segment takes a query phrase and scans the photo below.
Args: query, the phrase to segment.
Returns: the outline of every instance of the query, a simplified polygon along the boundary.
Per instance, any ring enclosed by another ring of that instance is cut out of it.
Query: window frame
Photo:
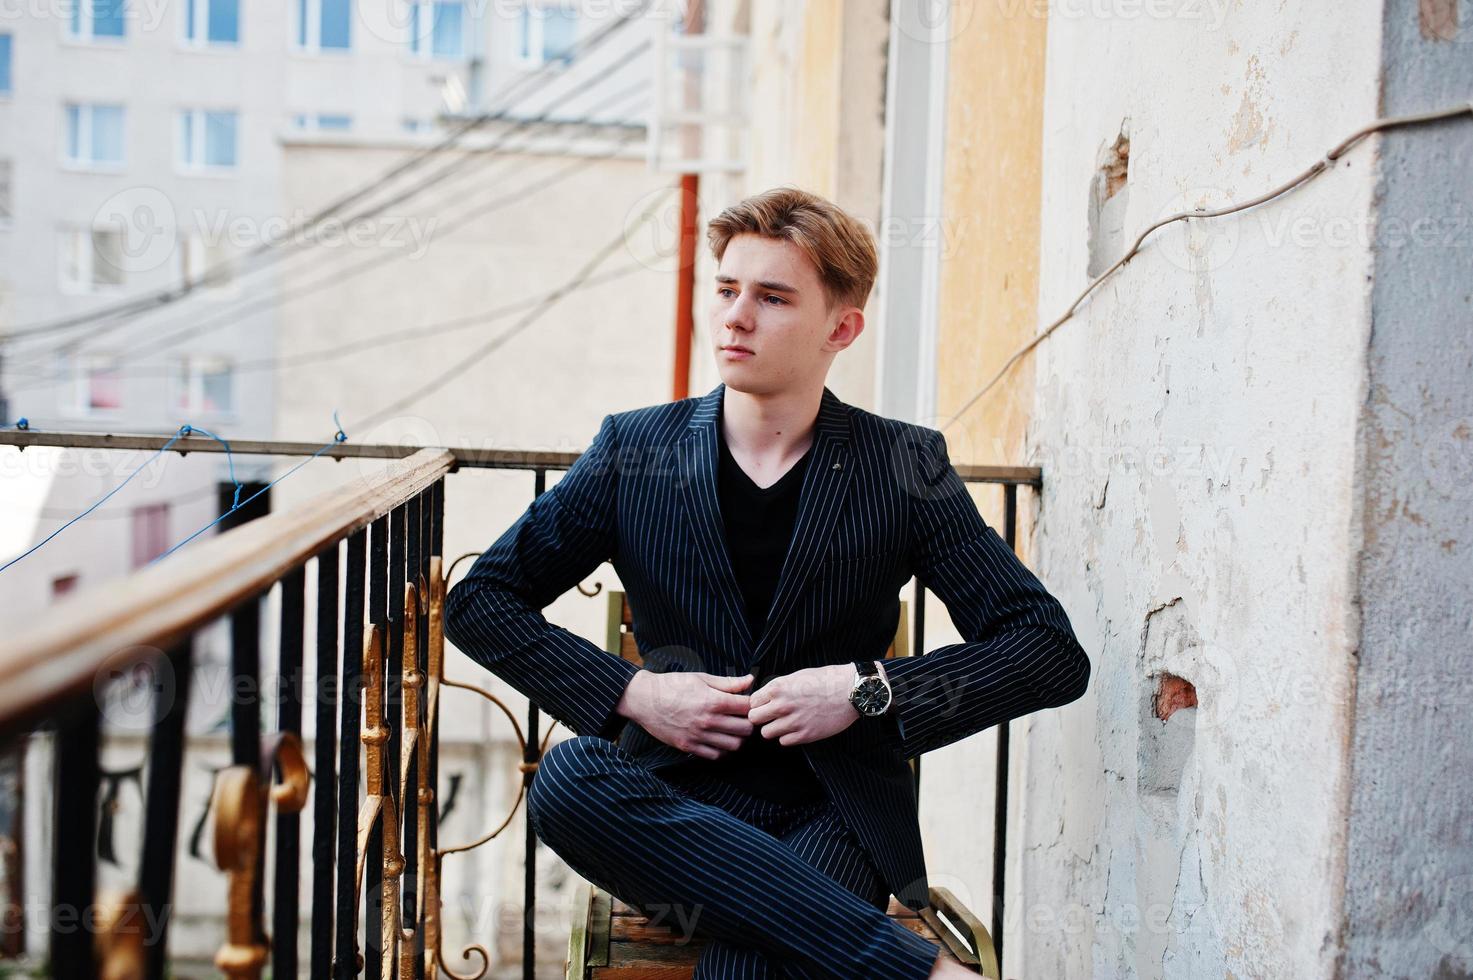
[[[116,363],[120,356],[115,352],[99,352],[85,351],[68,357],[72,367],[72,409],[76,414],[90,418],[114,417],[126,411],[126,399],[124,389],[125,376]],[[91,405],[90,388],[92,367],[99,362],[113,362],[114,370],[118,371],[118,396],[116,406],[96,407]]]
[[[183,415],[214,418],[233,418],[235,414],[237,373],[234,359],[222,354],[192,352],[172,355],[169,359],[169,411]],[[202,363],[216,363],[223,366],[228,383],[228,399],[224,408],[206,408],[204,402],[204,382],[205,372],[199,369]]]
[[[126,227],[106,224],[80,225],[63,224],[61,230],[63,235],[58,253],[58,284],[61,291],[69,295],[88,295],[111,294],[124,290],[127,286],[128,269],[119,269],[118,283],[97,283],[95,265],[97,246],[93,236],[100,232],[110,233],[123,237],[128,233]],[[65,253],[76,246],[75,236],[85,236],[79,271],[82,275],[80,280],[67,279],[66,272],[71,257]]]
[[[298,54],[308,56],[339,56],[351,54],[354,40],[353,22],[356,11],[356,0],[344,0],[348,6],[348,30],[347,43],[343,46],[322,47],[321,36],[323,17],[323,0],[293,0],[289,10],[290,16],[286,25],[290,50]],[[298,21],[304,19],[305,23],[300,25],[305,32],[305,37],[298,37]]]
[[[240,112],[233,108],[193,106],[189,107],[179,107],[175,117],[175,141],[174,164],[177,173],[188,176],[233,176],[240,171]],[[233,120],[234,131],[232,139],[234,158],[231,164],[207,164],[204,159],[207,142],[207,117],[212,114],[228,114]],[[189,118],[189,153],[197,153],[197,162],[186,157],[184,123]]]
[[[3,39],[3,45],[6,50],[3,73],[0,73],[0,102],[10,101],[14,97],[15,57],[15,38],[14,31],[6,31],[0,31],[0,39]]]
[[[407,11],[405,19],[407,34],[407,53],[412,60],[420,62],[463,63],[472,58],[472,5],[465,0],[405,0]],[[435,31],[435,9],[439,4],[459,6],[461,12],[458,51],[454,54],[439,54],[434,51]],[[430,17],[428,30],[422,37],[418,29],[421,19],[426,16]]]
[[[175,269],[176,279],[181,285],[194,279],[192,272],[195,265],[200,266],[200,275],[205,276],[218,265],[229,266],[230,258],[224,255],[222,246],[218,262],[211,262],[208,253],[209,245],[201,234],[181,228],[177,231],[175,244],[178,255],[178,262]],[[241,282],[232,269],[229,278],[222,283],[197,286],[194,294],[208,301],[220,301],[238,298],[241,294]]]
[[[231,51],[240,49],[243,45],[241,8],[238,2],[236,6],[235,41],[216,41],[209,38],[209,17],[211,5],[217,0],[180,0],[180,7],[178,41],[181,47],[193,51]],[[200,36],[194,39],[189,36],[191,13],[196,24],[200,26]]]
[[[65,169],[77,172],[94,172],[117,173],[126,169],[128,161],[126,104],[120,103],[108,103],[64,101],[62,105],[63,116],[61,156],[62,165]],[[98,160],[91,154],[95,112],[99,109],[117,109],[120,117],[120,130],[122,138],[120,150],[121,156],[116,160]],[[72,151],[71,110],[77,109],[77,144],[80,151],[84,145],[88,151],[86,156],[72,157]]]
[[[126,5],[123,0],[113,0],[125,8],[119,21],[122,26],[121,33],[114,35],[106,34],[100,35],[95,32],[95,20],[91,6],[98,0],[72,0],[72,16],[65,18],[63,25],[64,38],[69,43],[85,45],[120,45],[127,42],[129,33]]]
[[[523,0],[518,12],[513,35],[513,60],[520,67],[528,69],[539,68],[551,61],[562,62],[565,66],[571,62],[573,56],[565,54],[552,58],[547,57],[545,30],[550,11],[573,14],[574,38],[570,48],[577,44],[577,27],[581,20],[576,10],[570,10],[560,3],[535,0]],[[524,25],[527,32],[527,49],[536,52],[535,57],[530,53],[524,54],[522,48]]]

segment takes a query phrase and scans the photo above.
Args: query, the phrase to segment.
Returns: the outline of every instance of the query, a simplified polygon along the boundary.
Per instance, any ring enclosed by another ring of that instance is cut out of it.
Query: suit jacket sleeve
[[[444,632],[455,646],[581,735],[614,738],[626,720],[614,710],[638,666],[545,619],[541,610],[616,554],[617,433],[612,417],[606,415],[590,447],[574,462],[560,481],[533,500],[524,513],[477,559],[465,577],[446,596]]]
[[[1091,662],[1075,636],[1064,609],[981,516],[965,485],[948,458],[944,436],[938,430],[924,429],[910,487],[912,556],[917,577],[942,600],[964,640],[937,648],[925,655],[885,661],[894,699],[895,724],[888,731],[905,758],[917,756],[1023,714],[1068,703],[1085,693]]]

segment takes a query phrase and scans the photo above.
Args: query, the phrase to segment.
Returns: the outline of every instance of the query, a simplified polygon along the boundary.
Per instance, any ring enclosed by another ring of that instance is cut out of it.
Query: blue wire
[[[149,565],[161,560],[227,518],[237,510],[245,506],[294,473],[309,462],[336,445],[346,441],[347,437],[337,418],[337,410],[333,411],[334,422],[339,426],[332,440],[321,447],[310,456],[304,459],[290,469],[246,499],[235,504],[227,511],[172,547],[150,561]],[[239,495],[239,485],[237,485],[237,499]]]
[[[193,429],[219,442],[225,448],[230,477],[235,486],[232,507],[232,511],[240,505],[240,497],[243,487],[236,477],[233,462],[233,456],[227,441],[201,428],[195,427]],[[185,426],[186,430],[192,427]]]
[[[142,463],[119,484],[81,513],[69,520],[32,548],[0,567],[0,573],[34,553],[73,524],[85,517],[125,486],[157,457],[166,451],[179,439],[191,432],[190,425],[185,425],[159,449]]]
[[[249,503],[307,463],[335,445],[346,441],[347,437],[341,426],[336,408],[332,413],[336,429],[333,440],[245,500],[239,500],[244,487],[235,476],[232,452],[227,441],[210,432],[186,423],[164,444],[115,487],[85,510],[69,520],[33,547],[0,567],[0,573],[34,553],[73,524],[84,518],[125,486],[156,458],[166,452],[180,439],[196,431],[220,443],[225,448],[231,481],[236,485],[232,506],[223,514],[149,562],[151,564],[165,557]],[[28,419],[23,417],[16,422],[16,427],[23,430],[29,427]]]

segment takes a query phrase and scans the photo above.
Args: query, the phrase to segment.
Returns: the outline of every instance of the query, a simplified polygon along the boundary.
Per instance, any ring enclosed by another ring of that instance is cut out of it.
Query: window
[[[239,42],[239,0],[183,0],[181,5],[184,19],[182,27],[182,38],[188,44],[202,46],[236,46]]]
[[[523,63],[533,66],[556,59],[569,64],[577,25],[577,11],[566,6],[534,3],[527,3],[520,9],[518,31],[518,57]]]
[[[9,95],[13,93],[12,82],[12,35],[8,33],[0,33],[0,95]]]
[[[78,410],[85,413],[110,411],[122,408],[122,377],[115,355],[82,355],[75,362],[75,397]]]
[[[214,356],[189,355],[175,358],[171,375],[172,379],[171,406],[174,411],[182,413],[229,413],[233,406],[233,373],[230,361]]]
[[[118,288],[124,284],[127,261],[123,227],[98,226],[65,228],[62,233],[61,284],[68,291],[99,291]]]
[[[294,45],[301,50],[311,52],[326,50],[346,50],[350,48],[351,32],[352,0],[294,0],[293,33]]]
[[[120,39],[125,36],[125,20],[124,16],[127,0],[71,0],[70,7],[69,33],[72,38],[81,40]]]
[[[237,112],[225,110],[186,109],[179,112],[178,123],[177,161],[180,169],[196,172],[233,169],[237,162]]]
[[[136,569],[147,564],[169,549],[169,504],[164,502],[139,506],[132,509],[132,567]]]
[[[181,233],[178,237],[178,281],[193,283],[201,295],[217,298],[224,298],[238,294],[239,290],[230,265],[226,248],[222,243],[208,241],[199,233]]]
[[[351,129],[352,119],[350,115],[344,114],[316,113],[301,113],[293,115],[292,124],[294,128],[304,131],[345,131]]]
[[[458,59],[465,57],[466,10],[464,0],[410,0],[409,19],[409,47],[411,53],[423,58]]]
[[[79,576],[76,572],[56,577],[52,581],[51,593],[53,600],[76,590],[79,583]]]
[[[90,104],[67,104],[65,125],[66,143],[65,159],[68,165],[86,167],[120,167],[124,162],[124,108],[120,105]]]

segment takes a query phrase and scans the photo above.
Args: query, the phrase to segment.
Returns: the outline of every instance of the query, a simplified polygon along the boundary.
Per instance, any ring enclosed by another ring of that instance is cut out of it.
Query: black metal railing
[[[214,962],[229,977],[289,976],[389,978],[452,975],[441,954],[439,891],[443,858],[486,842],[511,821],[472,844],[442,847],[438,836],[439,694],[442,685],[475,691],[503,708],[520,743],[522,781],[512,812],[522,803],[548,739],[535,703],[527,707],[525,735],[501,701],[474,685],[445,678],[441,610],[450,572],[444,561],[444,477],[460,468],[517,469],[534,475],[533,496],[544,492],[548,470],[566,470],[578,454],[342,444],[327,455],[389,459],[386,469],[289,509],[242,524],[116,582],[68,597],[0,645],[0,739],[14,747],[32,730],[55,733],[55,842],[51,873],[49,967],[52,976],[163,977],[173,893],[188,709],[197,636],[214,622],[228,622],[230,658],[230,765],[216,774],[213,796],[214,854],[228,898],[227,926]],[[148,737],[141,859],[134,888],[98,894],[97,848],[76,843],[97,841],[102,723],[99,678],[123,678],[140,667],[169,684],[155,684],[156,704]],[[998,730],[992,934],[1001,953],[1006,848],[1008,730]],[[963,480],[1002,486],[1005,541],[1015,546],[1018,486],[1040,486],[1034,468],[957,465]],[[0,432],[0,444],[159,450],[160,437]],[[536,839],[525,820],[522,977],[531,980],[535,971]],[[261,692],[262,602],[274,589],[280,602],[277,690]],[[311,806],[309,949],[298,949],[301,811]],[[303,443],[236,442],[235,454],[310,455],[323,450]],[[925,651],[925,592],[916,590],[912,650]],[[94,910],[97,928],[91,942],[78,942],[71,924],[83,910]],[[304,753],[303,716],[308,702],[315,708],[311,767]],[[176,441],[173,452],[212,452],[220,445],[199,437]],[[305,627],[310,609],[316,615],[309,673]],[[492,965],[486,948],[471,946],[482,958],[479,977]],[[273,820],[272,853],[266,854],[266,820]],[[160,922],[157,930],[129,928],[128,922]],[[268,860],[273,884],[269,903],[264,895]]]

